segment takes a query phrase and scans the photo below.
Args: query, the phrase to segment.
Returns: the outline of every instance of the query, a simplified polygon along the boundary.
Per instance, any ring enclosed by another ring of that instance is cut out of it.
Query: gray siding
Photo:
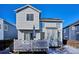
[[[15,39],[17,36],[16,26],[13,25],[9,23],[4,21],[4,25],[7,24],[8,26],[8,30],[6,32],[4,29],[4,37],[5,41],[7,39]]]
[[[76,40],[79,40],[79,25],[77,25],[76,28]]]
[[[69,28],[65,28],[67,29],[64,29],[64,33],[63,36],[64,34],[64,39],[67,40],[69,39]]]
[[[1,40],[5,39],[2,37],[4,36],[3,29],[3,20],[0,20],[1,29],[0,30],[0,40]]]
[[[64,36],[64,40],[79,40],[79,25],[75,25],[77,26],[73,25],[68,27],[64,29],[62,30],[64,30],[63,34]],[[72,28],[73,26],[74,28],[75,29]]]

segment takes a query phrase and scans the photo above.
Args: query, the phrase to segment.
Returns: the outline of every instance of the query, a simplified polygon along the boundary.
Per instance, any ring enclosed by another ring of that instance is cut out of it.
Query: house
[[[6,20],[4,20],[4,19],[0,18],[0,49],[4,48],[3,49],[6,48],[6,45],[8,45],[9,44],[9,46],[13,39],[17,38],[17,30],[16,30],[16,26],[6,21]],[[4,47],[5,46],[5,47]]]
[[[64,44],[67,44],[74,47],[79,47],[79,20],[63,28],[63,34]]]
[[[62,22],[64,22],[60,19],[54,18],[41,18],[40,15],[41,11],[35,8],[30,5],[26,5],[22,7],[15,10],[16,12],[16,25],[18,32],[18,40],[15,40],[14,43],[14,50],[15,52],[20,51],[45,51],[49,49],[49,46],[55,46],[53,47],[58,46],[62,46]]]

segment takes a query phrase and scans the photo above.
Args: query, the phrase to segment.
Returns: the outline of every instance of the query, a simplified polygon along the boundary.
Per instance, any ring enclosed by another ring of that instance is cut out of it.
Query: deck
[[[49,41],[47,40],[14,40],[14,52],[26,52],[30,51],[28,52],[37,51],[48,51],[49,49]]]

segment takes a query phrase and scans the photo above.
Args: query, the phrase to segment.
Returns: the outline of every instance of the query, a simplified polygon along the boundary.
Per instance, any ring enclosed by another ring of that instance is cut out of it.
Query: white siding
[[[23,33],[20,31],[18,31],[18,39],[20,40],[24,40],[24,33]]]
[[[53,40],[54,38],[54,42],[52,41],[51,43],[53,47],[53,45],[56,46],[58,45],[57,41],[58,42],[59,41],[59,45],[62,45],[62,23],[56,22],[41,22],[43,23],[43,27],[42,28],[43,32],[45,32],[45,39],[49,39],[50,40],[51,38],[51,36]],[[58,35],[58,33],[59,33],[59,34]],[[52,33],[52,36],[51,35]],[[54,36],[54,37],[53,38],[53,36]]]
[[[46,22],[44,26],[45,27],[56,27],[56,23],[54,23]]]
[[[42,27],[43,31],[44,33],[45,31],[45,39],[47,39],[47,31],[46,27],[55,28],[56,28],[56,23],[50,22],[42,22],[43,24],[43,29]]]
[[[40,33],[36,33],[36,38],[33,39],[35,40],[39,40],[40,38]]]
[[[36,11],[30,8],[26,8],[28,9],[25,9],[17,13],[16,14],[16,23],[17,29],[25,29],[30,30],[28,29],[33,29],[33,25],[35,25],[35,29],[39,29],[39,12]],[[34,14],[34,21],[27,21],[26,14]]]

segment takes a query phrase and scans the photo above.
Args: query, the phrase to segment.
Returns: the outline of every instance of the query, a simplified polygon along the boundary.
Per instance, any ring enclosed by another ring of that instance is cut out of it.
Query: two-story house
[[[14,51],[24,51],[28,50],[33,51],[38,51],[45,50],[45,48],[48,49],[50,45],[51,46],[62,46],[62,23],[63,21],[59,19],[53,18],[41,18],[40,15],[41,11],[35,8],[30,5],[26,5],[22,7],[15,10],[16,12],[16,25],[18,32],[18,40],[15,40],[14,43]],[[32,49],[29,48],[30,46],[31,48]],[[22,45],[23,44],[25,45]],[[27,49],[28,48],[30,49]]]

